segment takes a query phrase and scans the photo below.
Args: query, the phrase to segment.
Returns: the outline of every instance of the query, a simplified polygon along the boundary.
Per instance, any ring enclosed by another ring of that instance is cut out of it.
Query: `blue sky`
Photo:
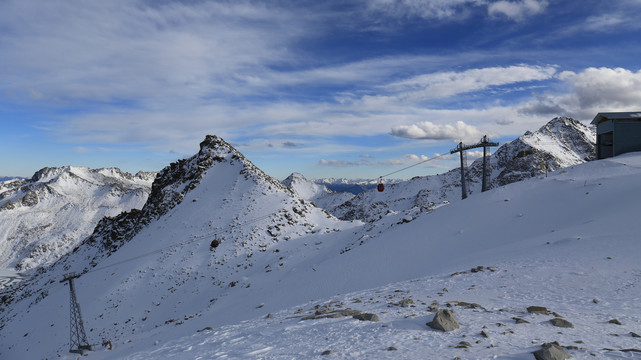
[[[374,178],[446,152],[459,141],[476,142],[485,134],[502,143],[541,126],[556,116],[567,116],[589,122],[599,111],[641,111],[641,0],[592,1],[512,0],[232,1],[75,1],[1,0],[0,9],[0,176],[29,176],[44,166],[119,167],[127,172],[158,170],[175,160],[193,155],[206,134],[219,134],[270,175],[282,179],[295,171],[310,177]],[[404,178],[441,172],[456,166],[456,158],[443,157],[394,175]]]

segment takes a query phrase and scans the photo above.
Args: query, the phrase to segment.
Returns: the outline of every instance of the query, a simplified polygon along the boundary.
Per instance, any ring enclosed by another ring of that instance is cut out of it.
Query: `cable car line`
[[[386,177],[411,168],[417,166],[426,162],[434,160],[445,156],[450,154],[443,154],[436,156],[422,161],[406,167],[384,175],[380,176],[380,178]]]

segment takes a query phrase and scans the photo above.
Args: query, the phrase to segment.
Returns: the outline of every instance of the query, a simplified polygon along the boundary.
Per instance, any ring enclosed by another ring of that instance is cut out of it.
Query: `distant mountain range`
[[[347,192],[356,195],[362,192],[376,188],[379,182],[378,180],[366,179],[357,179],[335,178],[325,178],[321,179],[316,179],[312,181],[317,184],[323,185],[328,189],[335,192]],[[401,182],[404,180],[400,179],[383,179],[382,182],[386,184]]]
[[[84,167],[67,166],[55,168],[44,168],[35,173],[31,179],[16,179],[0,182],[0,242],[0,268],[15,268],[19,270],[25,270],[52,263],[71,250],[92,233],[99,220],[106,216],[114,216],[124,211],[142,207],[147,199],[156,173],[140,172],[134,175],[123,172],[116,168],[91,169]]]
[[[0,182],[3,182],[11,180],[22,179],[27,179],[23,177],[1,176],[0,176]]]

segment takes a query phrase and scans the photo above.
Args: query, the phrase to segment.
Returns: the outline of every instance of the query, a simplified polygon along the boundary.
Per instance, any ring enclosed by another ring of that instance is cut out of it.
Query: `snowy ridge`
[[[0,243],[0,268],[16,268],[20,270],[27,270],[38,266],[50,264],[75,247],[85,238],[90,235],[100,219],[106,216],[113,216],[128,210],[142,207],[147,198],[155,173],[140,172],[134,175],[123,172],[116,168],[104,169],[91,169],[84,167],[67,166],[55,168],[44,168],[35,173],[31,179],[10,180],[0,183]]]
[[[502,145],[490,156],[489,167],[491,173],[490,188],[501,186],[526,179],[562,168],[582,163],[594,159],[595,130],[584,125],[580,122],[566,117],[560,117],[552,120],[534,133],[527,133],[513,141]],[[376,221],[390,213],[409,211],[429,211],[445,203],[457,201],[461,198],[460,177],[460,169],[454,169],[443,174],[414,178],[403,182],[386,185],[385,191],[380,193],[375,190],[366,191],[336,208],[327,208],[331,213],[340,218],[347,220],[358,219],[369,222]],[[482,159],[477,159],[467,169],[467,182],[468,194],[481,192],[482,174]]]
[[[325,185],[316,183],[308,180],[300,173],[294,173],[281,182],[290,189],[293,193],[302,198],[313,203],[318,206],[324,209],[331,209],[339,205],[352,198],[352,194],[344,192],[335,192],[328,189]]]

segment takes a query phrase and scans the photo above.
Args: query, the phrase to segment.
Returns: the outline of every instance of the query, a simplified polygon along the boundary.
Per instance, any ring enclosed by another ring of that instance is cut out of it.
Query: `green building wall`
[[[641,119],[613,119],[601,123],[597,125],[597,159],[605,158],[619,155],[630,152],[641,151]],[[612,145],[610,149],[609,145],[610,141]]]

